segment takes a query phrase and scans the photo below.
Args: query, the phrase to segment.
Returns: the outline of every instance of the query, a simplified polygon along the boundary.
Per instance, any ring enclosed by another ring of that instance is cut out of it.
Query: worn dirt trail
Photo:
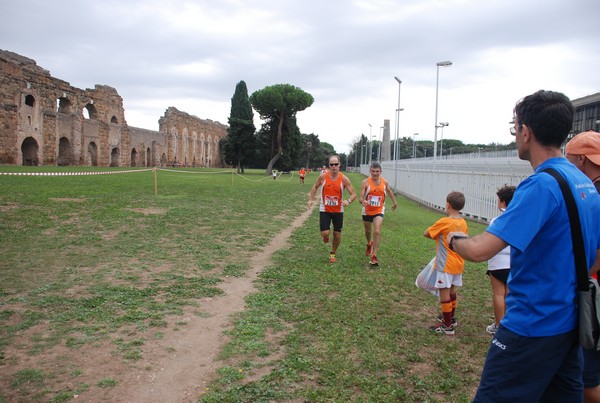
[[[201,309],[206,317],[190,316],[185,318],[186,325],[176,332],[170,332],[164,339],[145,345],[144,356],[146,368],[134,369],[119,376],[119,384],[114,388],[98,396],[81,395],[88,401],[103,401],[140,403],[155,402],[168,403],[195,402],[214,376],[216,369],[222,365],[215,359],[228,339],[223,333],[230,324],[229,315],[243,310],[246,296],[256,291],[254,283],[257,277],[269,263],[273,253],[286,246],[289,238],[294,230],[303,225],[313,211],[309,209],[293,221],[291,225],[273,237],[270,243],[260,252],[251,259],[251,268],[243,278],[228,278],[219,286],[224,292],[223,296],[201,300]]]

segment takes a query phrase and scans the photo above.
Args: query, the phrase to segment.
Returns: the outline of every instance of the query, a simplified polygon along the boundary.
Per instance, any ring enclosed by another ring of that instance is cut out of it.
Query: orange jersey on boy
[[[453,232],[463,232],[468,235],[468,226],[466,221],[462,218],[443,217],[428,228],[428,232],[431,238],[436,240],[436,257],[435,266],[436,270],[442,271],[449,274],[462,274],[464,267],[464,259],[455,252],[450,250],[446,240],[448,233]]]
[[[342,199],[344,186],[343,185],[343,174],[339,173],[337,179],[332,180],[330,176],[331,173],[328,170],[325,174],[325,179],[321,189],[320,208],[320,212],[337,213],[343,212],[343,201]]]
[[[386,180],[380,177],[380,181],[379,185],[375,185],[371,177],[368,177],[368,185],[365,193],[363,196],[368,203],[367,207],[363,206],[362,211],[362,215],[373,216],[384,214],[385,208],[384,204],[388,185]]]

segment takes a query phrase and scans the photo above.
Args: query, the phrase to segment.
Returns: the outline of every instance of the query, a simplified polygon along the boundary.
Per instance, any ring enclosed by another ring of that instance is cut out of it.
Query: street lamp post
[[[380,141],[378,149],[378,156],[377,161],[381,163],[381,151],[383,140],[383,132],[384,126],[381,126],[380,129]]]
[[[435,127],[433,155],[434,161],[437,157],[437,140],[438,118],[438,101],[439,79],[439,67],[447,67],[452,65],[452,61],[443,61],[436,64],[437,68],[436,81],[436,92],[435,115]]]
[[[363,163],[363,148],[362,137],[363,137],[361,134],[360,143],[360,165],[364,164]]]
[[[413,136],[413,158],[416,158],[416,146],[415,137],[420,134],[418,133],[414,133]]]
[[[369,129],[369,138],[368,140],[370,145],[369,150],[369,156],[368,160],[369,166],[372,162],[372,126],[369,122],[370,131]]]
[[[443,155],[443,135],[444,127],[448,126],[450,124],[447,122],[439,122],[439,126],[437,127],[441,127],[441,131],[440,150],[440,157],[444,156]]]
[[[397,173],[398,169],[397,167],[398,161],[398,155],[399,147],[398,143],[399,137],[399,128],[400,112],[404,109],[400,108],[401,87],[402,81],[396,76],[394,78],[398,83],[398,100],[396,112],[396,129],[394,147],[394,189],[397,190]]]
[[[394,156],[394,160],[398,160],[398,145],[399,129],[399,125],[400,111],[402,110],[400,106],[401,86],[402,82],[397,76],[394,76],[394,78],[398,83],[398,100],[396,112],[396,128],[395,139]]]

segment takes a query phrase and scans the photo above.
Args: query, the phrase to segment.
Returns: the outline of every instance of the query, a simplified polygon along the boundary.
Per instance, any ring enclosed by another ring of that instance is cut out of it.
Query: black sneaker
[[[430,329],[431,330],[436,333],[441,334],[450,335],[454,335],[455,333],[453,326],[447,327],[442,324],[438,324],[438,325],[431,326]]]
[[[457,325],[457,320],[454,316],[451,321],[451,325],[452,327],[456,327]],[[442,324],[444,324],[443,317],[444,316],[440,314],[439,316],[438,314],[437,320]]]

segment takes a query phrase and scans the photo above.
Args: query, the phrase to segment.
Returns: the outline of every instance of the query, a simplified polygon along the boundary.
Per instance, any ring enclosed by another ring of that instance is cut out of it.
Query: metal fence
[[[518,159],[515,152],[495,152],[454,155],[450,158],[439,158],[435,160],[428,158],[409,159],[382,162],[383,175],[397,192],[429,207],[444,211],[446,196],[452,191],[460,191],[465,195],[466,203],[462,213],[467,217],[480,221],[487,222],[498,214],[496,190],[506,184],[517,186],[521,181],[533,173],[529,162]],[[369,175],[369,165],[361,165],[360,170],[362,174]]]

